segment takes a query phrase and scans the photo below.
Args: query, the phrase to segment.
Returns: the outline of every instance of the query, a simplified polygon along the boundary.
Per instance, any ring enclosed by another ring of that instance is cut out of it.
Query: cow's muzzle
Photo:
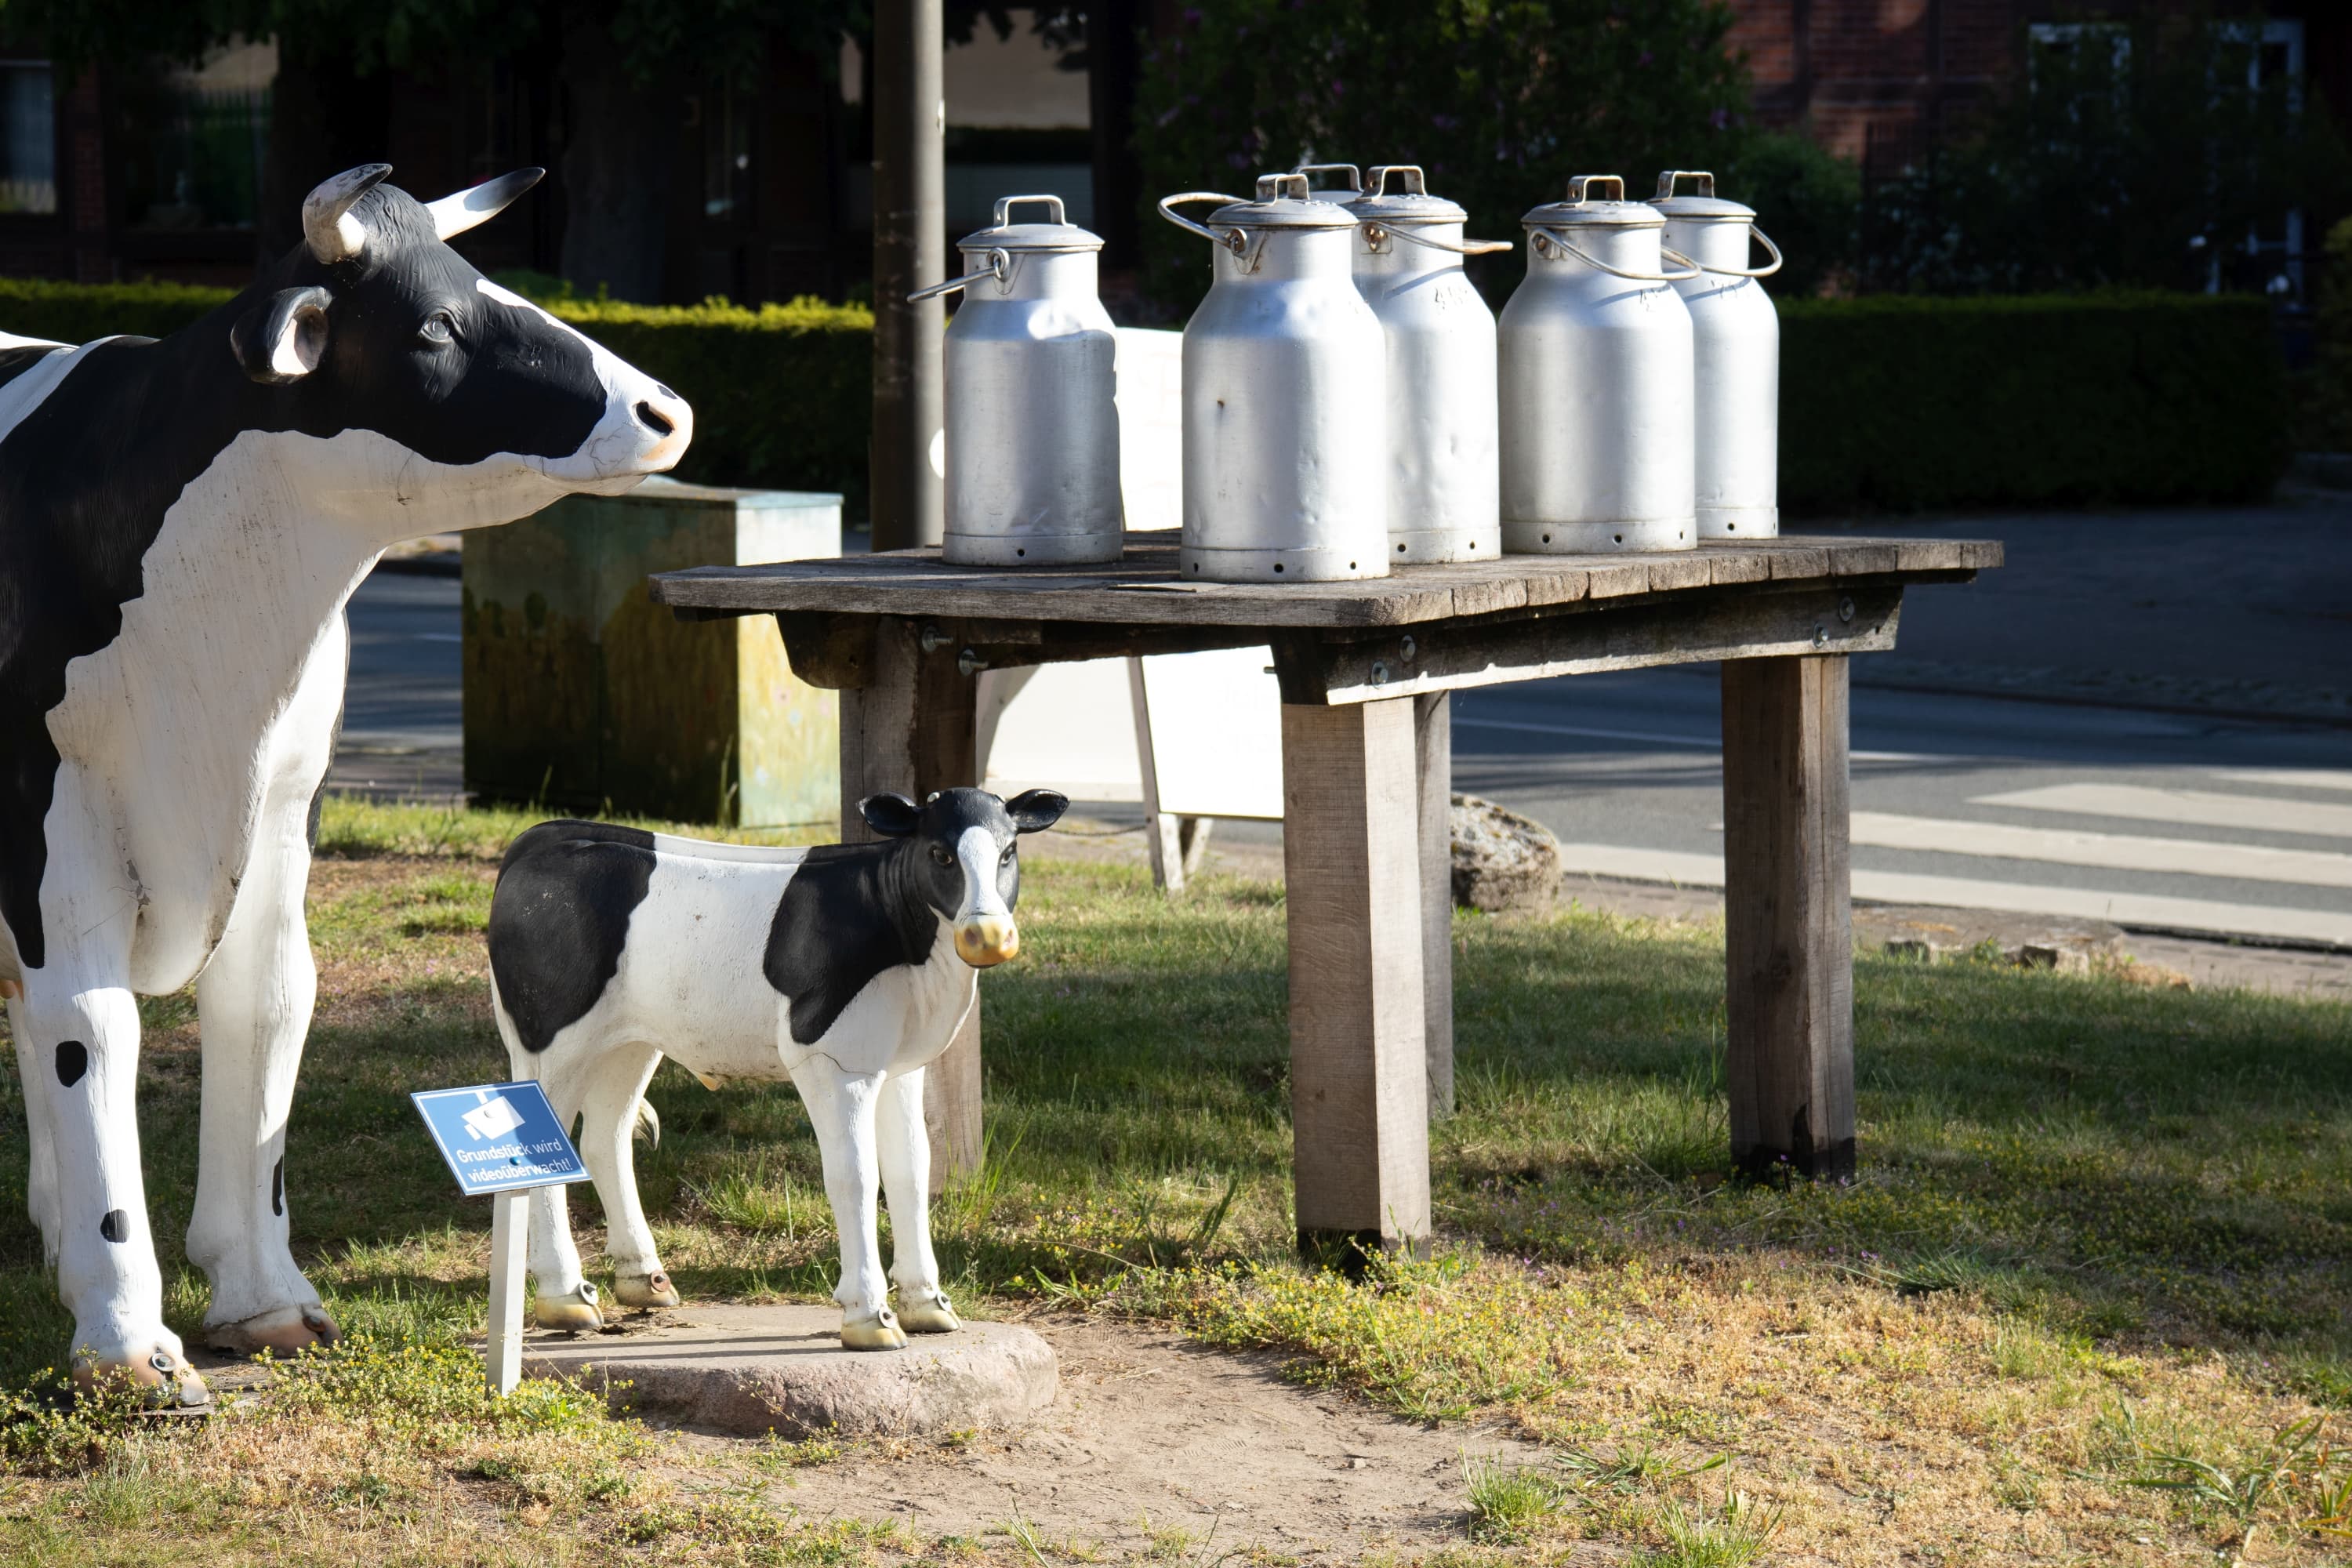
[[[955,944],[959,956],[973,967],[989,967],[1013,958],[1019,952],[1020,942],[1016,921],[1008,915],[978,915],[961,921],[955,929]]]

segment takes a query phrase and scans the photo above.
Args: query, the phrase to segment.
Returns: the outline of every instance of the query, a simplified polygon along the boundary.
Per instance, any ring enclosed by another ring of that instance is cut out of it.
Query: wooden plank
[[[1429,1235],[1428,1095],[1414,703],[1395,700],[1341,708],[1284,707],[1285,831],[1297,1223],[1302,1251],[1345,1263],[1376,1248],[1412,1245]]]
[[[1698,661],[1888,650],[1895,646],[1903,589],[1894,583],[1858,581],[1841,588],[1803,588],[1760,593],[1738,589],[1675,595],[1616,608],[1416,629],[1392,637],[1290,632],[1274,641],[1275,663],[1286,703],[1347,704],[1560,676]]]
[[[1782,583],[1891,571],[1915,558],[1926,572],[1949,572],[1999,563],[2000,547],[1991,542],[1900,542],[1822,537],[1704,544],[1696,551],[1664,555],[1510,556],[1501,561],[1409,566],[1381,579],[1346,582],[1222,584],[1178,580],[1176,549],[1164,535],[1130,535],[1128,558],[1116,565],[992,569],[949,566],[933,552],[909,552],[743,567],[707,567],[656,575],[652,589],[656,601],[691,613],[799,613],[836,616],[912,615],[973,623],[1075,623],[1109,626],[1355,627],[1401,626],[1521,607],[1756,580],[1758,559],[1768,580]]]
[[[977,784],[974,681],[957,668],[957,648],[945,643],[925,653],[919,622],[889,616],[873,623],[869,681],[841,693],[842,842],[866,842],[875,837],[857,813],[856,803],[867,795],[895,790],[920,802],[931,791]],[[931,1184],[936,1193],[951,1179],[978,1172],[983,1146],[982,1113],[981,1006],[976,999],[953,1043],[925,1069],[925,1113],[931,1142]]]
[[[1430,1112],[1434,1119],[1452,1115],[1455,1106],[1450,817],[1451,783],[1451,696],[1440,691],[1414,699],[1423,965],[1424,1036]]]
[[[1750,1176],[1849,1177],[1855,1167],[1850,902],[1848,667],[1844,657],[1800,657],[1728,661],[1722,670],[1723,754],[1727,934],[1727,1068],[1733,1163]]]

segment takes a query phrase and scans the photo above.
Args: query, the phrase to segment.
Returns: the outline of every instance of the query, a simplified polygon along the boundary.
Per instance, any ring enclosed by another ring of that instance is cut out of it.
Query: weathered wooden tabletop
[[[930,549],[750,566],[713,566],[659,574],[651,579],[654,600],[678,609],[730,613],[814,612],[850,615],[904,615],[1144,625],[1319,627],[1391,627],[1527,608],[1726,585],[1892,576],[1916,580],[1948,579],[2002,563],[1999,542],[1791,535],[1769,541],[1706,542],[1686,552],[1574,556],[1507,555],[1492,562],[1404,566],[1384,578],[1339,582],[1236,584],[1180,579],[1174,531],[1129,533],[1124,560],[1111,565],[992,568],[950,566]]]

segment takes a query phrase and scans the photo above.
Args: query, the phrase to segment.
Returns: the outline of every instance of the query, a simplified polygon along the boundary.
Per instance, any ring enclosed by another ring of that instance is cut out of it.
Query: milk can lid
[[[994,205],[993,224],[958,241],[959,249],[966,252],[999,249],[1009,251],[1099,251],[1104,243],[1098,236],[1066,221],[1063,197],[1052,195],[1027,195],[999,197]],[[1047,204],[1051,209],[1049,222],[1011,223],[1011,209],[1017,204]]]
[[[1757,216],[1753,209],[1741,204],[1715,196],[1715,177],[1707,172],[1667,170],[1660,173],[1657,195],[1648,203],[1670,218],[1696,221],[1730,221],[1751,222]],[[1678,180],[1696,180],[1696,195],[1675,195],[1675,189]]]
[[[1580,175],[1570,178],[1567,200],[1537,206],[1522,216],[1522,225],[1528,227],[1662,227],[1665,220],[1661,211],[1647,203],[1624,201],[1622,178],[1613,175]],[[1602,186],[1614,190],[1612,199],[1595,199],[1594,193]]]
[[[1307,176],[1297,172],[1260,174],[1255,200],[1234,202],[1214,211],[1207,220],[1210,225],[1246,227],[1347,228],[1355,226],[1357,220],[1348,208],[1330,199],[1318,199],[1310,190]]]

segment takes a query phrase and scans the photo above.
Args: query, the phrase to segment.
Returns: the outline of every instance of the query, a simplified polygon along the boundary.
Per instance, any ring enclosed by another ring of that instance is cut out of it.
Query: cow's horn
[[[304,201],[303,218],[306,241],[314,257],[324,265],[357,258],[369,237],[366,226],[349,211],[358,199],[391,174],[390,164],[375,163],[354,168],[323,181]]]
[[[437,237],[444,242],[492,218],[543,178],[545,170],[537,166],[510,173],[425,205],[435,222]]]

